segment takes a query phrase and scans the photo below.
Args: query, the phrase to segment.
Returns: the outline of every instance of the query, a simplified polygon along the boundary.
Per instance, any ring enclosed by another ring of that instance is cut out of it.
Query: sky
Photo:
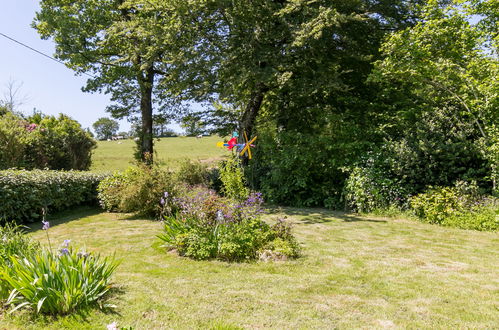
[[[13,80],[17,85],[22,84],[19,94],[26,97],[26,102],[17,109],[27,115],[31,114],[35,108],[45,114],[55,115],[63,113],[78,121],[85,128],[91,128],[92,124],[100,117],[111,117],[104,109],[111,103],[107,95],[95,93],[85,93],[80,90],[85,84],[86,80],[85,76],[76,76],[72,70],[61,64],[51,60],[5,38],[0,35],[0,99],[3,99],[7,84]],[[29,46],[48,55],[53,55],[55,47],[51,40],[42,40],[36,31],[31,26],[35,13],[39,8],[37,0],[0,0],[0,32]],[[126,131],[130,130],[130,124],[125,120],[120,120],[120,131]],[[176,124],[169,126],[176,131],[180,131],[180,127]]]

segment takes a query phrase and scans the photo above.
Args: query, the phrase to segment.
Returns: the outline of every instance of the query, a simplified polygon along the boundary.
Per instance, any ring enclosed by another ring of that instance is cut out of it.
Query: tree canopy
[[[119,123],[116,121],[109,118],[103,117],[97,120],[92,126],[97,135],[97,138],[103,140],[111,139],[118,132],[119,128]]]

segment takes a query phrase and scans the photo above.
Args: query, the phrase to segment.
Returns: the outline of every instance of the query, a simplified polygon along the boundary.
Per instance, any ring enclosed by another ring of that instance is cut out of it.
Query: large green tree
[[[56,44],[55,56],[79,74],[87,74],[92,75],[83,90],[91,92],[103,92],[110,95],[113,103],[108,109],[114,117],[119,118],[127,116],[140,118],[141,125],[138,155],[144,160],[152,159],[153,147],[153,108],[161,113],[175,108],[176,103],[173,96],[161,88],[163,80],[169,79],[168,74],[170,56],[178,43],[182,43],[182,20],[174,19],[187,8],[182,1],[163,1],[160,10],[156,6],[155,1],[127,0],[77,0],[73,1],[59,0],[42,0],[33,24],[43,39],[52,38]]]
[[[310,117],[310,109],[324,106],[337,98],[335,92],[358,88],[357,92],[362,93],[362,82],[369,71],[372,58],[377,52],[382,37],[388,31],[398,29],[414,22],[415,4],[422,1],[319,1],[299,0],[295,1],[273,0],[218,1],[191,1],[190,13],[193,25],[198,32],[183,49],[180,61],[187,65],[175,65],[179,70],[174,72],[174,79],[164,82],[176,84],[173,89],[179,88],[178,93],[185,93],[190,98],[205,100],[212,96],[239,109],[240,113],[240,130],[251,134],[257,117],[263,108],[277,117]],[[286,124],[293,124],[295,118],[285,118]]]
[[[109,118],[103,117],[97,120],[92,126],[97,135],[98,139],[105,140],[110,139],[118,132],[119,128],[119,123],[116,121]]]
[[[391,127],[387,133],[393,138],[406,137],[413,133],[414,122],[424,117],[438,118],[445,115],[448,123],[453,123],[445,129],[446,135],[454,131],[460,136],[461,144],[467,140],[480,149],[482,156],[488,160],[493,182],[497,180],[497,171],[499,163],[497,142],[499,113],[499,64],[495,42],[497,31],[489,27],[495,21],[497,25],[498,6],[488,1],[459,1],[442,3],[438,1],[429,1],[424,10],[422,20],[415,26],[393,34],[387,39],[382,48],[385,58],[377,63],[372,79],[385,84],[385,91],[390,97],[392,102],[397,101],[398,106],[385,127]],[[445,156],[446,164],[452,164],[453,168],[445,171],[461,171],[473,168],[472,163],[476,163],[476,155],[471,160],[458,155],[465,150],[461,147],[452,154]],[[425,153],[430,154],[435,159],[435,152],[441,152],[452,142],[443,135],[440,147],[429,148]],[[417,143],[420,147],[424,145],[426,140],[434,139],[436,130],[428,130],[424,138],[420,136]]]

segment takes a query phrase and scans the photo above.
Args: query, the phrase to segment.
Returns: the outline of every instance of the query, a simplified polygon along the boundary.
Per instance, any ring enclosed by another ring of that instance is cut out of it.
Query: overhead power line
[[[26,48],[41,55],[54,61],[60,64],[61,64],[65,65],[65,63],[57,59],[38,50],[30,46],[11,37],[1,32],[0,31],[0,36],[2,36]],[[96,78],[95,77],[87,73],[84,72],[82,73],[92,78]]]

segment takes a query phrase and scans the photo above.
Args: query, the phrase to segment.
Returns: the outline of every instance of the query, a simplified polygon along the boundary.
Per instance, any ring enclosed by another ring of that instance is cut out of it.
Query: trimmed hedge
[[[37,170],[28,171],[26,170],[6,170],[0,172],[0,221],[34,222],[42,219],[42,208],[47,207],[49,213],[60,211],[70,207],[86,203],[95,203],[97,200],[97,186],[107,175],[87,172],[67,171]]]

